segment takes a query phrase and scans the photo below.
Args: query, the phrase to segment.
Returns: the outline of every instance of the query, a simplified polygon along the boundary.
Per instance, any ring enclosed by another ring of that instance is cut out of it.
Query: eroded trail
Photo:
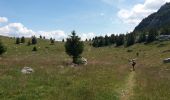
[[[126,82],[124,88],[121,89],[120,100],[130,100],[130,97],[133,96],[133,90],[135,83],[135,72],[131,72],[129,75],[129,77],[128,77]]]

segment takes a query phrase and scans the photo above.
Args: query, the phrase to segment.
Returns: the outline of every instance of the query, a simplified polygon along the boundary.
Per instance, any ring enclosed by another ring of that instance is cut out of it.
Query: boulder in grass
[[[167,58],[162,61],[165,63],[170,63],[170,58]]]
[[[83,57],[79,57],[81,58],[78,58],[77,63],[78,64],[87,65],[87,59]]]
[[[82,59],[81,57],[82,64],[87,65],[87,59],[82,57]]]
[[[24,74],[30,74],[34,72],[35,71],[31,68],[29,67],[25,67],[20,71]]]

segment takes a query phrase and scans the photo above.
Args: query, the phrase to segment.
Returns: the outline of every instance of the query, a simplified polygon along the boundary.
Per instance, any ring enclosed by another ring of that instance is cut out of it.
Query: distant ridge
[[[170,3],[167,3],[165,4],[156,12],[143,19],[139,24],[139,25],[135,27],[134,32],[144,32],[142,31],[148,32],[149,30],[154,28],[155,29],[158,31],[159,31],[164,28],[170,28]]]

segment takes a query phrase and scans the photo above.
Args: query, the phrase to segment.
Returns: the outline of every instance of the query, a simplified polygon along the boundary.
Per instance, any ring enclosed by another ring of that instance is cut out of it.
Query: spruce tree
[[[0,40],[0,55],[2,55],[5,51],[6,53],[7,49]]]
[[[41,34],[40,36],[39,36],[41,40],[42,38]]]
[[[146,34],[145,33],[141,33],[139,36],[138,43],[146,42]]]
[[[37,51],[37,49],[35,45],[32,50],[33,51]]]
[[[156,30],[155,29],[151,29],[149,32],[147,39],[147,43],[149,43],[155,41],[157,36],[158,36],[158,34]]]
[[[62,42],[65,42],[64,38],[63,40],[62,38]]]
[[[52,39],[51,37],[50,42],[52,44],[56,43],[55,42],[55,39]]]
[[[33,45],[37,44],[37,39],[34,35],[32,38],[32,43]]]
[[[130,33],[126,35],[126,41],[127,39],[126,44],[126,46],[130,46],[134,44],[135,44],[135,34],[134,33]]]
[[[110,38],[106,35],[104,39],[105,39],[105,46],[111,45],[110,44]]]
[[[78,64],[78,60],[80,56],[83,52],[84,48],[84,44],[76,34],[76,33],[77,32],[73,31],[71,36],[68,38],[67,39],[67,40],[65,44],[65,50],[67,54],[73,58],[73,63]]]
[[[124,35],[122,34],[118,35],[116,37],[116,46],[120,46],[123,45],[125,40],[124,39]]]
[[[110,37],[110,40],[111,44],[115,44],[116,39],[114,34],[113,33]]]
[[[16,44],[20,44],[20,38],[18,36],[16,39]]]
[[[21,39],[21,43],[25,43],[25,37],[22,37]]]

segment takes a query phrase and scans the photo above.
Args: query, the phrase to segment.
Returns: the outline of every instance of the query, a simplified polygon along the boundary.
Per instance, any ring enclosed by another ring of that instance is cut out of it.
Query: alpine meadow
[[[16,0],[12,1],[8,0],[0,0],[0,16],[6,16],[4,17],[0,17],[0,100],[170,100],[170,4],[168,0],[136,0],[132,1],[128,0],[91,0],[93,1],[84,0],[80,1],[76,0],[69,1],[65,0],[62,1],[58,0],[45,1],[38,0],[22,1]],[[52,29],[56,29],[57,26],[57,30],[49,31]],[[43,29],[47,31],[39,30]]]

